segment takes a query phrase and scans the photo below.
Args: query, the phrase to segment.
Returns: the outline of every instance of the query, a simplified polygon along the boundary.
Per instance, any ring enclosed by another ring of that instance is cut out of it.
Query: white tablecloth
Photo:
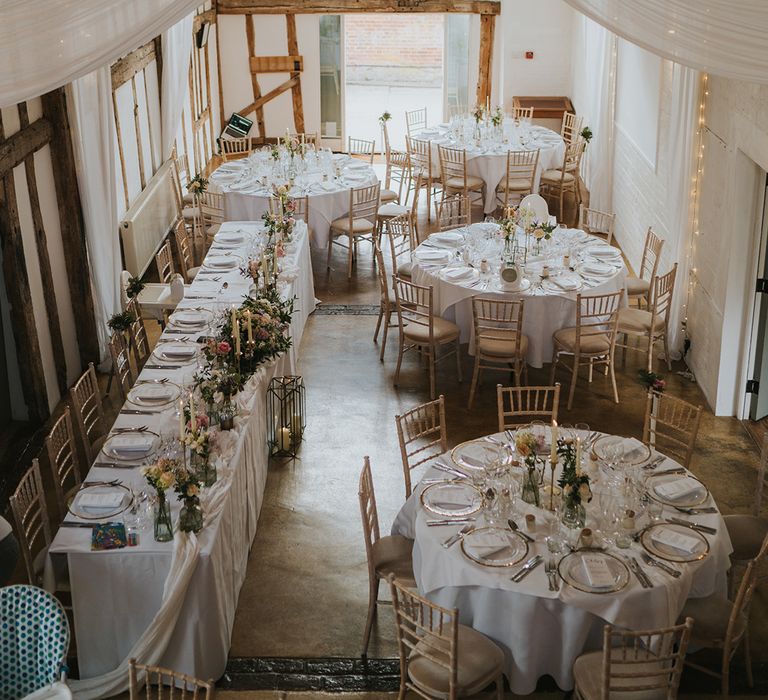
[[[294,372],[296,354],[307,317],[315,308],[307,231],[300,223],[282,265],[287,273],[280,293],[286,298],[297,295],[296,310],[291,327],[294,347],[291,353],[261,367],[237,396],[238,412],[235,430],[222,433],[217,483],[201,494],[206,526],[197,536],[177,532],[173,542],[157,543],[149,529],[142,532],[139,547],[97,552],[90,551],[91,530],[87,528],[60,528],[51,546],[47,574],[50,582],[54,558],[67,556],[72,595],[81,678],[94,680],[71,684],[84,697],[99,697],[114,694],[126,685],[119,679],[127,673],[109,673],[123,665],[138,639],[148,657],[139,660],[172,668],[200,678],[218,678],[225,669],[238,594],[245,576],[248,554],[256,530],[268,469],[265,393],[270,378]],[[222,274],[215,283],[210,276],[199,274],[186,295],[215,299],[187,298],[178,306],[223,309],[240,303],[250,284],[237,270]],[[173,408],[153,416],[120,414],[115,425],[121,427],[147,425],[160,434],[176,435],[178,420]],[[114,469],[94,465],[85,481],[119,480],[136,491],[147,488],[138,468]],[[145,369],[141,374],[142,379],[167,377],[173,381],[191,380],[195,364],[178,370]],[[258,232],[261,222],[227,222],[221,231]],[[180,505],[170,493],[175,525]],[[235,252],[247,258],[250,244]],[[163,340],[179,339],[178,335],[163,334]],[[227,290],[220,287],[227,280]]]
[[[628,587],[617,593],[599,595],[580,592],[561,582],[559,592],[549,592],[543,563],[519,583],[512,583],[509,569],[497,571],[476,565],[464,556],[458,544],[447,550],[440,545],[460,527],[427,527],[426,520],[429,516],[419,503],[423,487],[417,487],[398,515],[391,532],[416,539],[413,554],[415,575],[420,593],[442,606],[460,609],[460,621],[487,635],[503,648],[506,659],[505,673],[514,694],[533,693],[540,676],[551,675],[563,691],[573,687],[572,665],[581,653],[602,648],[602,628],[606,622],[629,629],[650,629],[674,624],[686,599],[726,593],[726,574],[732,549],[725,525],[719,513],[695,516],[695,521],[717,528],[716,536],[707,535],[711,548],[710,555],[701,562],[674,565],[684,573],[677,579],[649,566],[643,566],[655,586],[645,590],[631,574]],[[539,553],[547,558],[542,511],[518,500],[515,517],[521,527],[524,520],[522,513],[534,513],[537,517],[536,543],[530,547],[529,556]],[[641,545],[633,543],[630,550],[618,550],[619,554],[627,552],[639,559]],[[445,478],[446,474],[430,468],[426,476]],[[590,513],[597,506],[589,505],[587,525],[596,528]],[[667,459],[658,469],[666,469],[677,464]],[[681,515],[672,509],[665,507],[664,516]]]
[[[538,369],[551,360],[553,348],[552,334],[562,328],[575,325],[576,319],[575,300],[577,294],[600,294],[614,292],[624,287],[627,274],[626,266],[620,261],[615,265],[613,273],[601,278],[579,275],[581,260],[593,259],[584,252],[591,245],[601,243],[598,239],[576,229],[555,229],[551,243],[545,243],[542,250],[549,251],[538,258],[531,253],[525,269],[532,285],[525,292],[505,292],[500,289],[498,270],[503,243],[499,240],[485,241],[484,236],[488,224],[474,224],[466,229],[456,229],[464,234],[466,240],[474,238],[478,246],[472,249],[472,264],[478,269],[481,255],[486,255],[493,270],[486,275],[459,281],[452,281],[444,277],[446,267],[463,265],[453,249],[453,260],[447,265],[419,259],[420,251],[435,251],[435,239],[431,237],[415,250],[411,278],[415,284],[433,287],[433,304],[437,314],[458,324],[461,331],[461,341],[470,343],[470,353],[474,353],[474,331],[471,298],[477,295],[508,298],[521,298],[525,299],[523,332],[529,339],[527,364]],[[570,252],[572,264],[575,268],[574,277],[582,280],[582,287],[574,291],[563,291],[547,283],[544,288],[538,284],[543,263],[549,264],[552,276],[556,275],[562,267],[563,252]]]
[[[313,169],[304,174],[297,176],[291,194],[298,197],[309,195],[309,213],[308,222],[311,233],[311,243],[313,247],[323,248],[327,246],[331,222],[349,212],[349,189],[373,185],[379,180],[371,166],[359,167],[364,164],[359,160],[350,159],[343,154],[334,155],[334,163],[338,163],[342,168],[340,180],[330,176],[328,181],[322,182],[322,171]],[[262,186],[261,179],[268,167],[262,156],[248,158],[229,162],[215,171],[211,176],[212,189],[225,193],[225,219],[259,220],[264,212],[268,211],[270,191]],[[283,185],[284,179],[273,180]]]
[[[525,144],[521,143],[517,130],[510,130],[510,119],[505,119],[505,130],[509,143],[482,143],[478,147],[469,139],[459,138],[457,140],[445,124],[417,133],[415,137],[431,141],[432,161],[435,176],[440,174],[440,167],[438,145],[464,149],[467,153],[467,168],[468,174],[481,177],[485,184],[484,213],[491,214],[497,209],[496,189],[506,174],[507,151],[540,149],[539,161],[535,177],[533,192],[538,192],[541,173],[545,170],[561,167],[565,151],[565,145],[563,139],[553,131],[544,127],[536,126],[530,127],[530,133],[523,137]]]

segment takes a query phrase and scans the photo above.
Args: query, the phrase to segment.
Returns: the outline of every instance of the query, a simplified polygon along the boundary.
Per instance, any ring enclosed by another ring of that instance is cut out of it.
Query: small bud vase
[[[184,500],[184,503],[179,514],[179,530],[185,532],[192,532],[197,533],[203,528],[203,512],[198,497],[194,496]]]
[[[173,532],[172,519],[170,505],[167,500],[164,493],[158,493],[158,500],[155,507],[154,520],[154,539],[159,542],[167,542],[173,540]]]
[[[535,466],[528,465],[523,477],[521,496],[522,501],[540,508],[541,502],[540,498],[539,481],[536,471]]]

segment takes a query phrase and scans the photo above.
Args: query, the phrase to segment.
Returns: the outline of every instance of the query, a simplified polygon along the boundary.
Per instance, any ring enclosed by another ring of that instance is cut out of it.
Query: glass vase
[[[225,402],[222,406],[219,412],[219,424],[221,430],[232,430],[234,427],[234,409],[230,400],[225,400]]]
[[[586,512],[585,508],[581,503],[568,499],[564,499],[562,511],[561,521],[565,527],[574,530],[580,530],[584,527],[586,520]]]
[[[154,515],[154,540],[160,542],[167,542],[173,540],[173,529],[170,505],[163,494],[158,494],[158,502],[156,503]]]
[[[192,532],[197,533],[203,528],[203,512],[198,498],[196,496],[185,499],[179,514],[179,530],[185,532]]]
[[[528,465],[526,471],[523,476],[523,480],[521,494],[521,499],[525,502],[540,507],[541,501],[538,476],[534,465]]]

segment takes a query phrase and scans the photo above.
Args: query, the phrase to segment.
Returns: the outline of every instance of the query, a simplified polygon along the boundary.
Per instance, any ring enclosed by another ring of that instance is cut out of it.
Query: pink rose
[[[255,332],[256,337],[260,340],[265,340],[269,338],[269,334],[266,330],[262,328],[258,328]]]
[[[226,341],[222,341],[218,343],[217,349],[220,354],[228,354],[231,350],[230,344]]]

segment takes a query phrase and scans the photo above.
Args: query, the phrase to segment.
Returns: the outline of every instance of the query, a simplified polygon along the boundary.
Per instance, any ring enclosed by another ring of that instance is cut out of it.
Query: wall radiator
[[[125,267],[134,277],[143,275],[167,234],[172,228],[179,215],[174,181],[173,162],[169,159],[157,171],[126,213],[119,225],[122,243]]]

